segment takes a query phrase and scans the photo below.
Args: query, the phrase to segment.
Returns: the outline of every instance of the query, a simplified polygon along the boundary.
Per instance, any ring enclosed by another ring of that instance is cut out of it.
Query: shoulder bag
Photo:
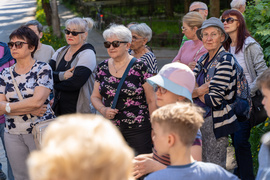
[[[30,114],[27,114],[28,120],[29,118],[32,123],[32,128],[33,126],[32,132],[35,143],[37,149],[41,149],[40,148],[42,142],[42,138],[45,131],[45,130],[50,123],[56,119],[53,119],[55,118],[42,121],[35,124],[32,119]],[[16,82],[12,71],[10,66],[9,68],[10,72],[13,83],[16,91],[20,100],[23,100],[23,98]],[[54,115],[54,113],[51,108],[51,110],[53,115]]]
[[[115,94],[112,106],[112,107],[110,108],[115,109],[117,103],[121,88],[123,84],[124,80],[125,80],[128,73],[133,64],[136,60],[137,59],[133,57],[127,67],[123,75],[117,88],[116,94]]]
[[[267,118],[267,114],[262,103],[263,97],[263,96],[260,90],[258,90],[255,92],[255,96],[251,98],[252,100],[252,107],[249,122],[250,120],[250,125],[251,127],[256,126],[261,123],[265,121]]]

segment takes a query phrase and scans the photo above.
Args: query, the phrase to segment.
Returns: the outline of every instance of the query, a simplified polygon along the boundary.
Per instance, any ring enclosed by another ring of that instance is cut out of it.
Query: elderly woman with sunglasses
[[[174,59],[173,62],[179,62],[183,63],[187,65],[193,70],[195,67],[196,63],[201,56],[206,53],[207,53],[207,50],[205,49],[203,44],[201,40],[199,40],[196,34],[196,32],[201,26],[204,20],[201,15],[197,12],[189,12],[183,17],[182,22],[183,22],[182,31],[185,35],[190,40],[185,42],[183,46],[180,49],[177,55]]]
[[[229,36],[228,40],[223,44],[226,50],[231,52],[236,58],[239,63],[242,67],[245,75],[247,79],[251,92],[251,97],[254,97],[257,93],[258,88],[256,84],[258,78],[267,68],[261,46],[251,36],[247,29],[244,18],[240,12],[236,10],[226,10],[222,15],[222,21],[224,25],[224,29]],[[252,121],[253,115],[251,112],[250,121],[239,122],[240,130],[236,132],[232,135],[233,140],[233,144],[235,148],[235,153],[238,167],[236,168],[234,173],[241,179],[254,179],[253,168],[253,164],[252,157],[249,140],[251,127],[249,122]]]
[[[88,31],[92,29],[94,22],[91,18],[73,18],[66,21],[65,26],[66,24],[65,35],[66,41],[68,45],[58,49],[51,59],[50,64],[53,70],[54,88],[54,98],[53,109],[57,115],[67,114],[74,113],[95,113],[95,110],[92,105],[90,98],[93,89],[94,81],[94,75],[93,73],[96,67],[96,60],[95,51],[94,47],[90,44],[85,42],[88,35]]]
[[[132,40],[130,48],[131,49],[130,54],[136,58],[145,61],[150,69],[151,73],[156,74],[157,74],[158,70],[157,65],[157,61],[155,55],[147,48],[146,43],[150,41],[152,37],[152,31],[150,27],[146,24],[145,23],[142,23],[138,24],[134,24],[129,27],[130,32],[131,30],[132,36]]]
[[[9,68],[5,68],[1,73],[0,80],[0,115],[5,114],[6,120],[6,124],[4,136],[5,145],[7,154],[15,179],[28,179],[28,173],[26,164],[26,160],[30,152],[36,149],[34,139],[31,133],[33,125],[41,121],[47,120],[54,117],[49,105],[49,95],[52,90],[53,86],[52,71],[49,65],[46,63],[38,61],[32,58],[38,46],[38,36],[29,28],[24,25],[11,33],[8,45],[11,50],[11,54],[16,61],[16,63]],[[18,88],[18,92],[16,89],[16,84]],[[20,97],[21,94],[22,100]]]
[[[231,99],[236,95],[236,69],[235,60],[232,56],[226,55],[221,55],[226,52],[222,44],[228,37],[224,29],[223,23],[218,19],[213,17],[204,21],[201,28],[197,30],[197,36],[203,42],[204,46],[208,51],[208,53],[202,56],[196,65],[194,72],[196,79],[196,87],[193,92],[194,103],[205,109],[204,117],[205,121],[201,128],[203,145],[202,146],[202,158],[204,162],[212,162],[226,168],[226,158],[228,142],[228,135],[236,132],[238,128],[237,118],[231,107],[232,102]]]
[[[114,24],[102,33],[105,40],[104,45],[110,57],[109,59],[105,60],[98,65],[94,87],[91,99],[95,108],[105,117],[110,120],[118,127],[128,144],[134,149],[136,154],[149,153],[152,151],[151,129],[150,119],[150,114],[156,109],[155,98],[153,88],[145,81],[148,77],[152,76],[145,62],[135,58],[135,61],[129,70],[120,91],[117,103],[115,109],[111,108],[114,100],[114,97],[120,81],[128,65],[133,58],[128,52],[132,40],[132,36],[129,29],[122,25],[116,25]]]

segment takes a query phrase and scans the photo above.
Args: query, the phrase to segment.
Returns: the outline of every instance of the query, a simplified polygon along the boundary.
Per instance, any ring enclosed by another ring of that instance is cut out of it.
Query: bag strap
[[[137,59],[133,57],[129,64],[128,65],[123,75],[117,88],[116,94],[115,94],[112,106],[112,107],[110,108],[115,109],[117,103],[121,88],[131,67],[136,60]]]
[[[19,100],[23,100],[23,98],[19,89],[16,81],[15,80],[13,73],[11,69],[11,67],[9,67],[10,74],[13,82],[14,86],[19,98]],[[31,118],[31,115],[29,114],[27,114],[27,116],[32,122]]]

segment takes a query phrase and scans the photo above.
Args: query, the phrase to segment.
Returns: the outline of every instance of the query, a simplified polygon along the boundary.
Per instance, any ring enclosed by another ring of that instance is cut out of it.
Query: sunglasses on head
[[[197,8],[191,11],[193,12],[196,11],[194,12],[199,12],[201,10],[207,10],[204,8]]]
[[[112,41],[114,42],[105,41],[104,44],[105,49],[106,48],[110,48],[111,45],[115,48],[119,47],[121,43],[129,43],[126,41]]]
[[[28,44],[28,43],[20,41],[15,41],[17,42],[8,42],[8,46],[11,50],[14,46],[14,44],[17,49],[18,49],[22,48],[23,44]]]
[[[84,33],[86,32],[80,32],[70,31],[66,29],[64,30],[65,34],[69,35],[70,33],[74,36],[78,36],[76,35]]]
[[[229,24],[231,24],[235,21],[239,21],[238,20],[231,17],[230,17],[226,19],[223,19],[221,20],[223,24],[225,21]]]

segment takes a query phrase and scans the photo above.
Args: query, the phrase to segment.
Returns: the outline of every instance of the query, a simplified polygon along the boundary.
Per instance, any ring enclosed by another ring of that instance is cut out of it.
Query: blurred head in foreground
[[[28,160],[28,165],[30,177],[31,180],[123,180],[132,179],[132,160],[134,155],[132,150],[126,143],[117,128],[109,121],[101,116],[95,115],[72,114],[59,117],[55,122],[51,123],[47,129],[42,143],[41,150],[32,152]]]

